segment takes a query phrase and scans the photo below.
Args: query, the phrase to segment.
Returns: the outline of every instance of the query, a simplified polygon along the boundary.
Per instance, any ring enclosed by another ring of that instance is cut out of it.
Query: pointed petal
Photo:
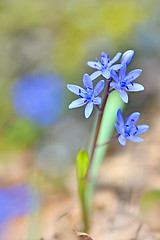
[[[120,127],[124,126],[124,122],[123,118],[120,107],[117,111],[117,120],[120,126]]]
[[[127,66],[129,63],[130,63],[134,55],[134,51],[133,50],[129,50],[125,52],[122,56],[121,60],[120,61],[121,63],[125,62]]]
[[[70,109],[80,107],[86,104],[87,100],[83,99],[85,98],[80,98],[78,99],[77,99],[71,102],[71,103],[68,108]]]
[[[70,84],[67,85],[68,90],[69,90],[75,94],[81,97],[85,97],[84,96],[86,92],[84,89],[76,85]]]
[[[101,55],[101,61],[102,65],[106,66],[107,65],[108,65],[109,60],[110,62],[109,55],[104,52],[102,52]]]
[[[110,73],[112,78],[117,82],[118,82],[118,77],[117,73],[113,70],[112,69]]]
[[[124,90],[132,92],[143,91],[144,89],[144,88],[141,84],[135,83],[132,85],[130,84],[126,86],[128,87]]]
[[[122,135],[121,134],[118,138],[118,140],[122,146],[125,146],[126,142],[126,138]]]
[[[94,91],[94,95],[95,97],[99,95],[102,91],[103,90],[105,85],[105,81],[104,80],[100,80],[96,85]]]
[[[88,103],[85,108],[85,118],[89,118],[93,110],[93,103],[92,102],[88,102]]]
[[[110,77],[110,73],[107,69],[103,71],[102,72],[103,77],[105,77],[107,79],[111,78]]]
[[[93,80],[100,76],[101,75],[101,71],[97,71],[95,72],[90,75],[90,79]]]
[[[146,132],[149,128],[149,126],[147,125],[139,125],[137,126],[136,127],[137,131],[136,135],[142,134]]]
[[[93,90],[93,84],[92,80],[91,80],[89,75],[88,74],[84,74],[83,79],[83,83],[85,88],[88,93],[88,91],[92,92]]]
[[[129,130],[130,128],[129,135],[129,136],[133,136],[137,134],[137,129],[138,131],[137,126],[132,125],[132,124],[131,122],[131,126],[128,127],[128,124],[127,126],[125,125]]]
[[[126,73],[125,80],[125,81],[130,82],[136,79],[137,78],[141,75],[142,71],[141,69],[136,69],[132,71],[127,74]]]
[[[126,70],[126,63],[124,63],[120,66],[123,66],[120,68],[119,75],[119,79],[122,80],[125,78]]]
[[[118,84],[114,82],[112,82],[110,83],[110,87],[111,87],[116,90],[120,90],[120,88]]]
[[[114,71],[118,71],[121,67],[123,65],[119,64],[116,64],[112,66],[111,65],[110,70],[113,69]]]
[[[102,101],[101,97],[97,97],[93,99],[93,104],[98,105],[99,105],[103,102]]]
[[[130,126],[130,127],[134,125],[138,120],[140,116],[140,113],[139,112],[135,112],[133,113],[129,116],[125,122],[125,126]]]
[[[141,138],[136,136],[130,136],[126,138],[129,140],[135,142],[140,142],[145,141]]]
[[[121,134],[122,134],[122,130],[120,126],[116,123],[115,122],[115,127],[118,133]]]
[[[100,70],[101,68],[101,64],[99,62],[95,61],[88,61],[87,64],[89,67],[94,68]]]
[[[128,94],[123,90],[119,90],[119,93],[123,102],[128,103]]]
[[[109,63],[108,66],[110,67],[112,65],[117,61],[118,61],[121,55],[121,53],[119,51]]]

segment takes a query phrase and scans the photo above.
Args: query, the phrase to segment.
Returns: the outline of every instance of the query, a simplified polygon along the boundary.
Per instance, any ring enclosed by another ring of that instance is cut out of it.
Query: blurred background
[[[73,190],[69,183],[76,180],[66,180],[75,164],[76,153],[78,149],[87,145],[89,138],[94,115],[87,121],[84,117],[83,109],[68,110],[68,104],[76,97],[69,92],[65,86],[69,83],[82,85],[82,77],[84,73],[90,74],[94,71],[85,65],[88,60],[94,60],[95,56],[99,58],[102,51],[109,53],[111,59],[118,51],[123,52],[132,48],[136,53],[128,69],[140,68],[144,71],[139,81],[144,85],[145,89],[143,93],[130,96],[130,102],[125,111],[129,114],[133,111],[146,111],[148,118],[144,120],[147,125],[153,120],[149,111],[153,108],[155,112],[159,112],[160,86],[160,0],[58,0],[0,0],[0,7],[0,240],[9,239],[9,231],[13,239],[39,239],[43,236],[49,237],[53,232],[53,222],[47,220],[51,213],[48,207],[51,203],[57,202],[53,195],[64,191],[70,198]],[[34,224],[42,227],[42,231],[38,232],[33,229]],[[113,149],[118,152],[119,145],[114,144]],[[43,207],[47,205],[47,210],[43,214]],[[160,129],[156,129],[157,134]],[[47,227],[43,229],[42,225]]]

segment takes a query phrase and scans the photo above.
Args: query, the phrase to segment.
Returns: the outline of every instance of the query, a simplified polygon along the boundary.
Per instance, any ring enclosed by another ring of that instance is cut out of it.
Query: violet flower
[[[121,64],[112,65],[117,61],[118,61],[121,55],[121,54],[119,51],[112,60],[110,60],[109,55],[104,52],[102,52],[101,55],[101,63],[96,57],[96,61],[88,61],[87,64],[90,67],[99,70],[90,75],[91,80],[93,80],[101,75],[107,79],[109,79],[111,75],[110,73],[112,69],[113,70],[117,71],[121,68]]]
[[[98,96],[104,88],[105,84],[105,82],[106,81],[102,80],[98,82],[93,91],[93,83],[89,75],[88,74],[84,74],[83,79],[84,87],[85,89],[82,88],[76,85],[68,84],[67,86],[68,90],[69,90],[80,97],[80,98],[75,100],[69,105],[69,109],[74,108],[80,107],[86,104],[87,104],[85,108],[85,117],[88,118],[89,118],[93,110],[93,105],[99,105],[103,102],[102,101],[101,97]]]
[[[119,134],[118,140],[122,146],[125,146],[126,142],[126,138],[127,139],[134,142],[141,142],[144,140],[136,135],[138,135],[141,134],[145,132],[149,129],[149,126],[147,125],[141,125],[135,126],[134,124],[136,123],[139,118],[140,114],[139,112],[135,112],[131,114],[128,118],[126,118],[125,122],[124,122],[121,111],[122,110],[118,109],[117,113],[117,117],[118,125],[116,122],[115,125],[116,129]]]
[[[126,74],[126,63],[123,63],[121,68],[119,72],[119,78],[117,74],[114,70],[111,70],[111,76],[115,81],[114,83],[114,81],[110,83],[110,87],[111,87],[116,90],[118,90],[120,95],[123,102],[128,103],[128,93],[127,95],[126,91],[132,92],[135,92],[144,90],[144,87],[140,84],[131,82],[134,80],[139,77],[142,72],[142,70],[140,69],[136,69]]]

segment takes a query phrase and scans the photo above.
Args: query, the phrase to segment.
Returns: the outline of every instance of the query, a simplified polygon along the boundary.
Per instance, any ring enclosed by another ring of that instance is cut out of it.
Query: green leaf
[[[86,152],[81,150],[78,154],[77,159],[77,167],[78,185],[82,208],[84,224],[85,226],[85,230],[88,229],[91,216],[92,206],[93,193],[94,191],[96,179],[98,175],[99,169],[104,158],[106,153],[107,148],[108,150],[108,145],[104,145],[104,146],[96,149],[95,152],[92,163],[89,182],[86,184],[85,176],[86,176],[88,165],[88,156]],[[109,97],[106,104],[104,111],[98,139],[98,143],[102,143],[106,142],[112,138],[113,133],[115,129],[114,123],[116,122],[116,113],[118,108],[119,108],[123,109],[125,104],[122,101],[120,97],[118,92],[114,91]],[[89,150],[88,148],[89,153],[91,152],[91,148],[93,141],[94,133],[95,129],[93,132],[92,140],[90,143]],[[96,123],[95,122],[95,126],[94,129],[96,127]]]
[[[82,213],[84,225],[85,231],[88,231],[89,225],[89,221],[86,200],[86,176],[88,168],[89,160],[87,152],[84,150],[80,150],[77,155],[76,166],[77,172],[77,176],[78,188],[80,200],[81,201]]]
[[[77,155],[77,159],[76,163],[77,173],[78,186],[80,197],[81,199],[83,196],[84,192],[86,183],[86,179],[85,178],[87,173],[89,161],[88,155],[86,151],[84,150],[80,150]]]
[[[98,141],[99,144],[106,142],[111,139],[113,134],[115,130],[115,126],[114,124],[116,121],[116,117],[117,109],[119,108],[123,109],[125,105],[122,101],[118,92],[114,91],[109,97],[106,104],[103,115]],[[88,206],[87,209],[89,213],[88,212],[89,216],[91,211],[92,206],[92,202],[93,194],[95,186],[95,182],[97,178],[100,167],[104,158],[109,145],[105,145],[102,147],[100,147],[95,150],[95,153],[93,159],[91,171],[91,178],[90,182],[87,187],[87,202]],[[93,137],[90,145],[89,152],[91,152],[91,148],[93,140]],[[94,130],[93,133],[94,135]]]

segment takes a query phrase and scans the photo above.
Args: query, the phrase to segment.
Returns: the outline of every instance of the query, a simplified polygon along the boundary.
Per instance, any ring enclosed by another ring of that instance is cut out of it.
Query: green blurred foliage
[[[20,148],[24,149],[28,147],[32,146],[33,143],[40,137],[42,130],[37,127],[31,123],[27,121],[19,119],[18,120],[10,124],[7,128],[2,141],[0,144],[1,150],[15,149],[19,149]]]
[[[159,213],[160,211],[160,190],[153,190],[148,192],[144,194],[143,194],[140,200],[140,209],[143,216],[146,217],[152,213],[155,212],[157,212],[159,208]]]
[[[140,202],[140,209],[143,220],[150,228],[156,230],[157,232],[160,228],[160,220],[159,222],[160,216],[160,190],[158,189],[144,193],[141,197]]]

